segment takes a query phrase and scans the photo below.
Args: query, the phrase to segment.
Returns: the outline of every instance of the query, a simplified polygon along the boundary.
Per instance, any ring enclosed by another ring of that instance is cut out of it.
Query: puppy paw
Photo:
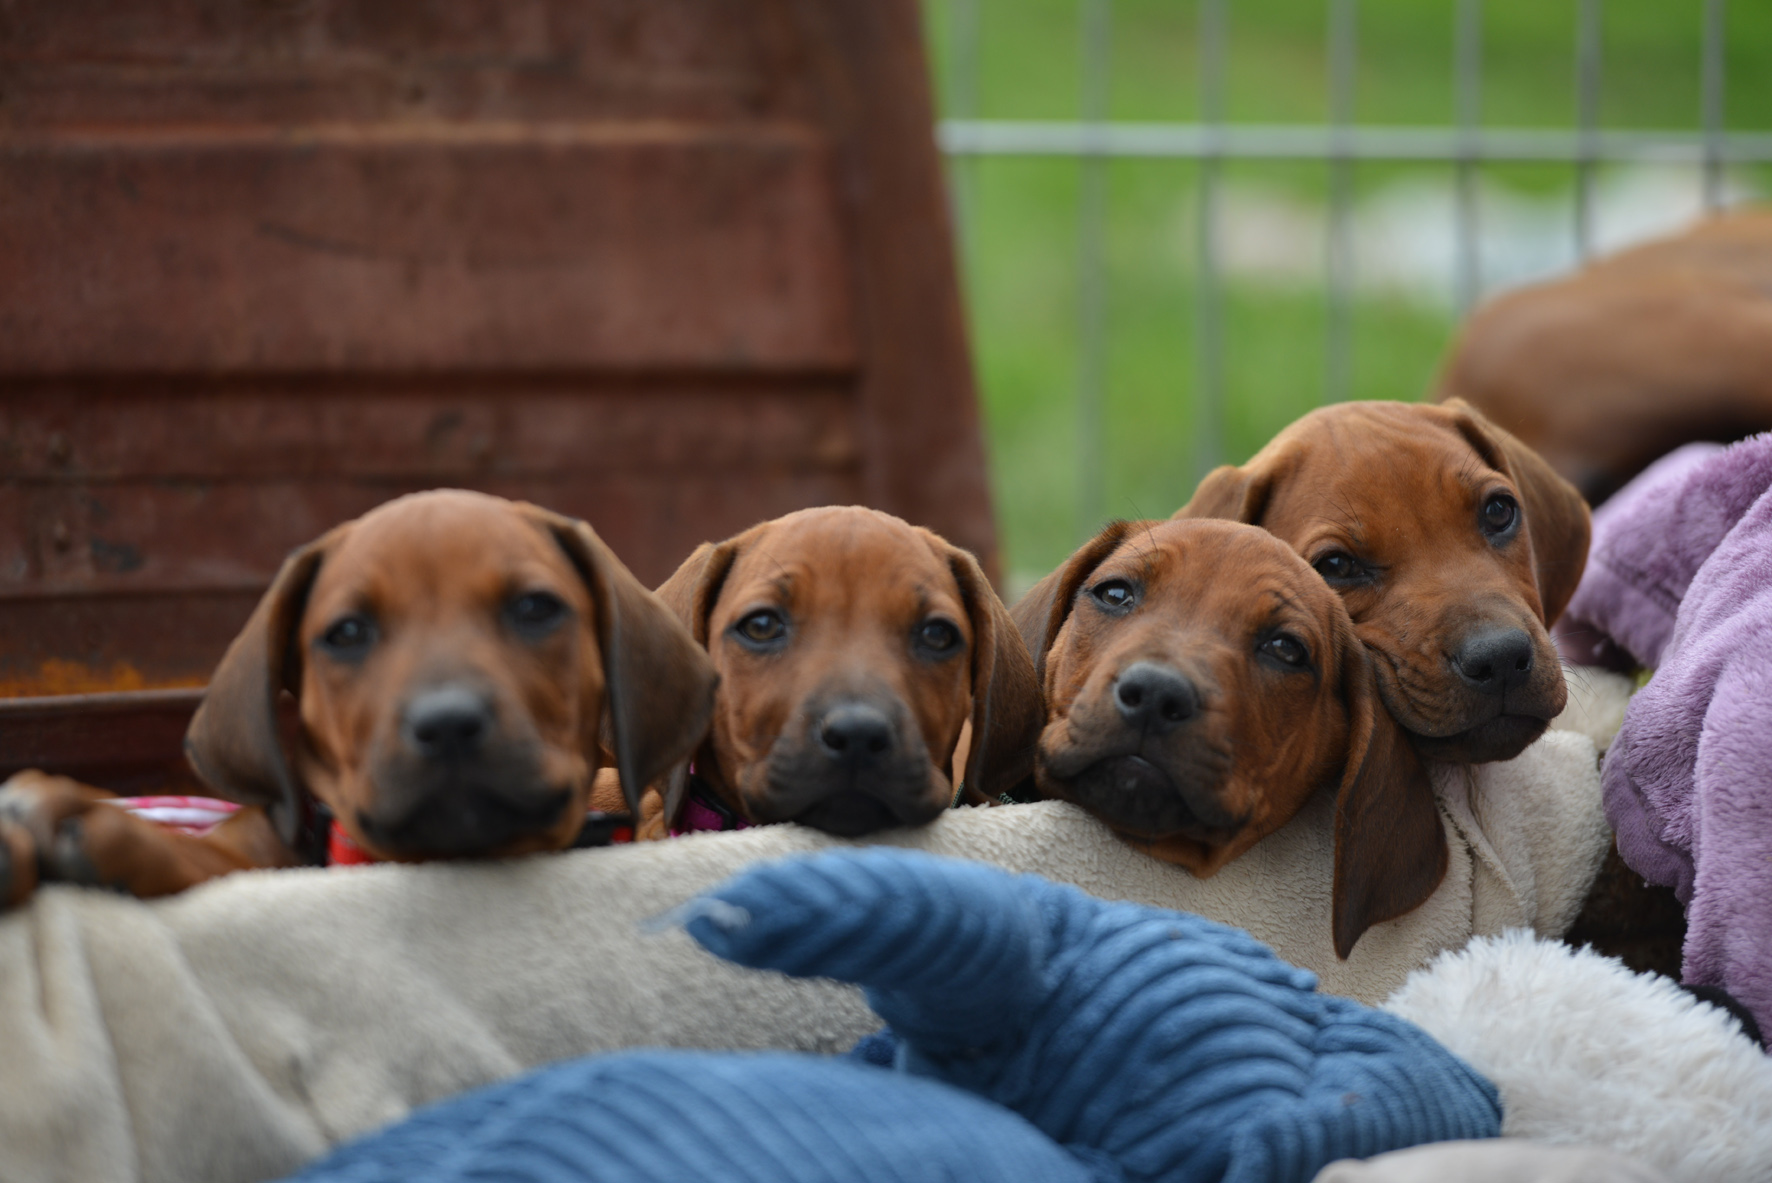
[[[52,881],[96,886],[102,881],[87,849],[85,814],[113,795],[70,779],[26,769],[0,785],[0,907],[13,907],[30,898],[39,882]]]

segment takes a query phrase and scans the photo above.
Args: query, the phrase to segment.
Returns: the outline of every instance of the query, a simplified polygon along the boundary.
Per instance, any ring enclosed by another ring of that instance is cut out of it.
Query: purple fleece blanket
[[[1772,442],[1752,439],[1753,448],[1712,464],[1725,449],[1714,443],[1689,444],[1659,459],[1593,513],[1592,541],[1583,579],[1554,630],[1564,658],[1575,664],[1656,668],[1673,629],[1677,610],[1696,571],[1760,493],[1772,483]]]
[[[1688,985],[1721,985],[1750,1009],[1764,1030],[1772,1026],[1772,491],[1772,435],[1761,435],[1725,449],[1682,449],[1647,471],[1608,504],[1605,522],[1596,514],[1594,559],[1571,606],[1583,620],[1657,672],[1631,702],[1622,728],[1608,752],[1603,776],[1606,806],[1623,860],[1650,881],[1673,886],[1688,911],[1683,976]]]

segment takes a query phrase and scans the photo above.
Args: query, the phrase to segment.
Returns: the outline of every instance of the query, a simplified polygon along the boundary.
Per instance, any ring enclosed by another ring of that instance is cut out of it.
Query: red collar
[[[330,866],[368,865],[380,861],[365,851],[348,835],[337,821],[332,820],[329,827],[326,864]]]

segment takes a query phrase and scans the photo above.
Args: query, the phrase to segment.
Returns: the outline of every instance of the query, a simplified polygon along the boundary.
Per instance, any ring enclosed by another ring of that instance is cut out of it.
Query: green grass
[[[965,279],[975,355],[982,387],[1004,570],[1021,579],[1052,569],[1097,524],[1078,508],[1078,383],[1079,165],[1071,160],[973,160],[957,176],[966,208]],[[1108,166],[1107,339],[1103,421],[1105,516],[1165,516],[1187,499],[1196,480],[1193,225],[1196,170],[1187,162],[1117,161]],[[1322,292],[1231,285],[1224,295],[1224,460],[1239,462],[1324,395],[1326,312]],[[1612,0],[1605,4],[1602,121],[1607,126],[1692,128],[1698,124],[1700,5],[1696,0]],[[1080,109],[1079,16],[1076,0],[979,0],[978,117],[1071,120]],[[1324,0],[1230,0],[1226,88],[1228,118],[1248,122],[1318,122],[1327,116]],[[1452,0],[1361,0],[1356,118],[1373,124],[1443,124],[1453,120]],[[1566,127],[1574,120],[1574,0],[1491,0],[1485,7],[1484,118],[1492,125]],[[1189,120],[1198,116],[1194,4],[1181,0],[1116,0],[1113,11],[1111,116],[1129,120]],[[1364,298],[1355,304],[1351,395],[1360,398],[1415,398],[1424,395],[1456,323],[1450,309]],[[1737,1],[1728,8],[1729,125],[1762,131],[1772,120],[1772,4]],[[1328,186],[1322,164],[1236,164],[1225,175],[1319,201]],[[925,0],[938,97],[951,103],[952,0]],[[1572,170],[1559,166],[1495,166],[1488,175],[1514,189],[1544,194],[1568,189]],[[1412,172],[1445,178],[1446,170],[1413,165],[1366,165],[1356,179],[1365,192]]]

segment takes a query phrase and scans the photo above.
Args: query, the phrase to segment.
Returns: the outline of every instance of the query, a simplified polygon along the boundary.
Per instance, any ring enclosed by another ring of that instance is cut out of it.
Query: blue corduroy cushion
[[[839,1058],[775,1053],[644,1051],[584,1058],[557,1065],[429,1107],[384,1131],[346,1146],[294,1177],[315,1183],[582,1183],[587,1180],[633,1183],[732,1181],[736,1183],[926,1183],[1098,1183],[1113,1176],[1094,1172],[1015,1114],[959,1089]]]
[[[1245,933],[1189,915],[1095,899],[1075,889],[969,862],[881,848],[832,852],[760,866],[735,877],[689,908],[688,932],[714,953],[745,965],[861,983],[894,1037],[871,1041],[875,1059],[889,1052],[903,1072],[832,1057],[639,1051],[570,1062],[445,1103],[323,1160],[299,1178],[371,1183],[387,1180],[850,1180],[951,1179],[1067,1183],[1089,1179],[1304,1183],[1325,1163],[1437,1140],[1498,1135],[1501,1109],[1494,1087],[1412,1024],[1344,999],[1316,994],[1314,975],[1285,963]]]
[[[687,928],[709,950],[744,965],[857,982],[902,1043],[897,1061],[911,1073],[950,1082],[1012,1109],[1061,1144],[1106,1156],[1132,1180],[1303,1182],[1335,1158],[1364,1157],[1418,1143],[1499,1135],[1500,1105],[1495,1087],[1413,1024],[1347,999],[1318,994],[1314,975],[1284,962],[1246,933],[1187,914],[1095,899],[1077,889],[979,864],[875,847],[757,866],[725,883]]]

